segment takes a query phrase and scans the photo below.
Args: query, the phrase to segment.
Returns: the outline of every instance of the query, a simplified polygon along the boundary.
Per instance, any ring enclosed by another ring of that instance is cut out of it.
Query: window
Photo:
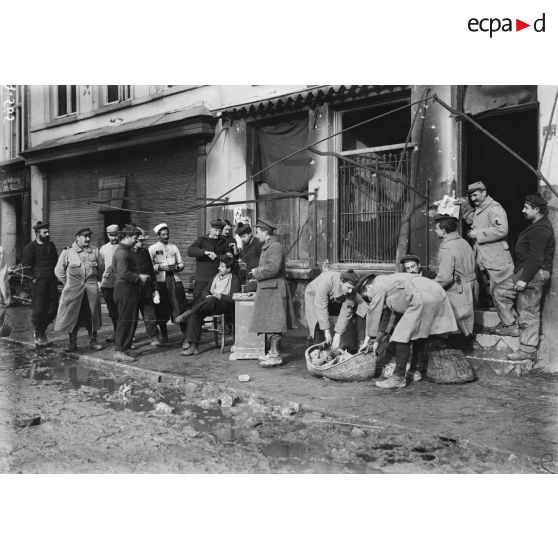
[[[77,85],[57,85],[57,115],[58,117],[71,115],[77,112]]]
[[[115,103],[120,102],[131,99],[131,85],[106,85],[106,99],[105,104]]]
[[[340,112],[339,121],[343,131],[340,140],[342,154],[353,161],[340,160],[338,171],[338,197],[339,219],[338,256],[340,262],[353,263],[395,263],[403,210],[409,199],[408,189],[398,181],[409,182],[410,176],[412,145],[405,147],[411,124],[411,110],[406,100]],[[375,117],[380,117],[360,126],[352,127]],[[402,109],[386,116],[384,114],[399,107]]]

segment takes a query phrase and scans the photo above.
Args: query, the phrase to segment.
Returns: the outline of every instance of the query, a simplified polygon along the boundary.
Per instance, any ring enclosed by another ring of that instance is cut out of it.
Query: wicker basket
[[[323,377],[339,381],[363,381],[372,378],[375,373],[377,356],[371,353],[357,353],[346,360],[340,363],[329,366],[327,364],[322,366],[315,366],[311,363],[310,352],[317,348],[321,349],[325,347],[325,343],[311,346],[305,352],[306,363],[308,371],[313,375],[319,377]]]
[[[428,367],[426,377],[429,381],[436,383],[444,384],[467,383],[475,380],[476,376],[474,371],[464,354],[461,350],[451,349],[436,350],[429,351],[428,360]]]

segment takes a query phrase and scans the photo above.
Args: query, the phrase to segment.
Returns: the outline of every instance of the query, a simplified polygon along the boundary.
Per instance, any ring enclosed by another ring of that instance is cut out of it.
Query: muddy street
[[[386,424],[343,420],[320,412],[304,410],[298,403],[277,402],[236,390],[169,375],[139,378],[114,370],[89,368],[49,347],[37,352],[24,347],[2,344],[0,348],[2,451],[1,465],[3,473],[159,473],[168,472],[339,473],[544,472],[539,463],[470,443]]]

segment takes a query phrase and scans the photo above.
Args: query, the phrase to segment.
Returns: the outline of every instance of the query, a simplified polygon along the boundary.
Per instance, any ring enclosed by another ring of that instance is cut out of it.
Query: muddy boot
[[[69,342],[68,347],[64,349],[66,353],[67,352],[76,352],[77,350],[77,333],[70,333],[69,336]]]
[[[272,367],[277,366],[282,364],[282,358],[279,352],[279,348],[280,338],[270,338],[270,350],[264,358],[259,360],[260,366],[265,367]]]
[[[99,344],[97,341],[97,332],[95,331],[89,333],[89,337],[90,341],[89,345],[92,350],[97,350],[95,351],[101,350],[103,349],[103,345]]]
[[[186,350],[182,350],[180,354],[184,356],[188,356],[197,355],[199,354],[198,345],[197,343],[190,343],[188,348]]]

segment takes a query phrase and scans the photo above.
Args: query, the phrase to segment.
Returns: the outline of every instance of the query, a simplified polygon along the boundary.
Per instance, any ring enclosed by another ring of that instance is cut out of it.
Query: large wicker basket
[[[306,363],[308,371],[313,375],[319,377],[323,377],[339,381],[363,381],[371,378],[375,375],[377,357],[372,353],[357,353],[346,360],[340,363],[329,366],[325,365],[321,366],[315,366],[311,363],[310,352],[317,348],[321,349],[325,347],[325,343],[311,346],[305,352]]]

